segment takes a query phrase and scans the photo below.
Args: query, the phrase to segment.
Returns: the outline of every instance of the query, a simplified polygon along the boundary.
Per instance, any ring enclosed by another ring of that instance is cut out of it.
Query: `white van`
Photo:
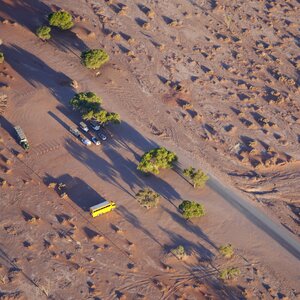
[[[81,129],[86,132],[90,131],[89,130],[88,127],[84,122],[80,122],[80,124],[79,124]]]

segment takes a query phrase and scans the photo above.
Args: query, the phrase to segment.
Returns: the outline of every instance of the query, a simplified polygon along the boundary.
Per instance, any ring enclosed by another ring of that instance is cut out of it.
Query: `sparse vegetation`
[[[67,30],[71,28],[74,24],[72,20],[73,19],[71,14],[70,13],[66,11],[60,10],[61,11],[51,13],[48,17],[49,24],[52,26],[57,27],[63,30]]]
[[[238,268],[234,267],[230,267],[225,269],[220,272],[220,278],[224,280],[228,280],[233,279],[238,276],[240,275],[240,270]]]
[[[185,249],[184,246],[180,245],[178,247],[171,249],[171,253],[177,257],[179,259],[183,259],[186,255]]]
[[[234,250],[232,245],[230,244],[226,244],[228,245],[223,245],[219,247],[219,252],[226,258],[231,258],[234,254]]]
[[[191,167],[189,168],[184,170],[183,173],[183,174],[191,180],[194,186],[194,188],[200,188],[204,187],[206,183],[209,178],[203,171],[199,169],[197,171],[195,168]]]
[[[1,51],[0,54],[0,64],[4,62],[4,55]]]
[[[193,217],[200,217],[205,215],[205,213],[204,206],[194,201],[184,200],[179,206],[179,210],[180,210],[184,218],[189,219]]]
[[[171,168],[174,162],[177,161],[177,157],[175,153],[172,152],[167,150],[167,149],[163,147],[161,148],[156,148],[151,150],[143,155],[139,164],[137,168],[139,170],[146,173],[150,173],[159,174],[159,169],[164,169]]]
[[[101,67],[104,64],[109,61],[109,56],[104,50],[100,49],[90,49],[90,50],[83,52],[82,51],[81,57],[83,65],[90,69],[97,69]]]
[[[148,209],[153,208],[158,206],[160,195],[152,190],[148,188],[147,189],[141,190],[136,194],[136,198],[140,205]]]
[[[43,40],[47,40],[51,38],[51,33],[50,35],[51,29],[49,26],[42,26],[37,29],[36,34],[39,38]]]

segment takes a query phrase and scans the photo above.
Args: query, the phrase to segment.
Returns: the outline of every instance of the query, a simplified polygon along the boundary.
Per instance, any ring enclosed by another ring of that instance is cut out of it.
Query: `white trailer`
[[[14,128],[18,136],[20,145],[26,150],[29,150],[29,145],[28,140],[20,126],[15,126]]]

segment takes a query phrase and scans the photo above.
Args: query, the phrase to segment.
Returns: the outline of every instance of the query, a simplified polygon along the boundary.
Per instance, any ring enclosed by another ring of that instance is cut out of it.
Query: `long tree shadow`
[[[23,49],[16,45],[12,45],[8,46],[4,45],[2,47],[5,53],[6,60],[15,71],[21,76],[30,84],[34,87],[41,85],[50,90],[54,97],[56,97],[62,104],[66,104],[66,101],[70,99],[75,93],[73,89],[70,85],[71,79],[63,73],[55,70],[50,67],[43,61],[39,58],[31,53]]]
[[[100,178],[111,184],[133,197],[132,193],[126,189],[123,185],[118,182],[117,178],[119,177],[117,172],[112,166],[112,165],[86,147],[80,145],[70,139],[67,139],[65,147],[68,152],[75,158],[91,170]]]
[[[1,1],[0,11],[2,15],[4,13],[5,17],[11,20],[16,22],[32,31],[33,31],[45,21],[45,15],[48,15],[51,11],[50,7],[44,3],[38,0],[16,0],[12,1]]]
[[[155,236],[154,234],[153,234],[147,229],[143,226],[139,218],[131,212],[124,206],[119,204],[117,212],[118,210],[118,212],[123,218],[137,229],[141,231],[147,236],[150,238],[161,247],[163,247],[163,246]]]
[[[186,238],[179,234],[171,231],[167,229],[160,226],[159,225],[160,230],[164,232],[170,239],[172,243],[172,244],[166,247],[165,246],[166,250],[169,250],[180,245],[184,246],[185,249],[188,255],[189,254],[196,253],[197,256],[199,260],[203,261],[212,260],[214,256],[214,255],[211,251],[199,243],[195,243],[190,240],[187,240]]]
[[[37,28],[43,25],[47,25],[48,23],[47,17],[52,11],[56,11],[60,9],[58,6],[52,5],[54,10],[47,5],[43,2],[38,0],[14,0],[16,1],[5,2],[1,2],[0,12],[5,15],[5,17],[10,19],[27,28],[31,31],[35,33]],[[50,43],[62,51],[66,52],[71,51],[78,56],[73,50],[85,51],[88,47],[72,30],[67,30],[63,31],[55,28],[52,28]]]
[[[217,249],[217,247],[200,228],[199,226],[193,223],[189,220],[184,219],[184,218],[177,213],[173,212],[167,208],[166,207],[162,207],[162,209],[166,211],[172,218],[176,223],[180,225],[188,231],[195,234],[197,237],[203,240],[208,244],[215,249]]]

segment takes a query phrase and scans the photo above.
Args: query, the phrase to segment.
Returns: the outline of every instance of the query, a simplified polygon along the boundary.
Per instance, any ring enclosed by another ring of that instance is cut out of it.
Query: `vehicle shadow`
[[[85,211],[89,211],[89,208],[94,205],[98,204],[105,201],[103,197],[82,179],[77,177],[74,177],[68,174],[65,174],[55,178],[50,175],[47,172],[44,178],[44,182],[47,186],[51,183],[58,183],[56,184],[62,183],[66,185],[64,189],[70,199],[79,207]],[[59,193],[56,186],[56,192]]]
[[[16,126],[9,122],[3,115],[0,115],[0,125],[10,136],[14,138],[17,143],[18,143],[17,136],[16,131],[15,133],[14,126]]]

